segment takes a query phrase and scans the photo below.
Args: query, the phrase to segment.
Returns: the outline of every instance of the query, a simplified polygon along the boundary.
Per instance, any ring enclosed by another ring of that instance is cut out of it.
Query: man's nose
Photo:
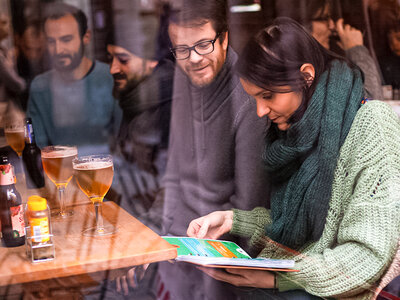
[[[332,18],[329,18],[328,21],[328,26],[329,30],[334,31],[336,28],[335,23]]]
[[[199,62],[203,59],[203,55],[198,54],[196,51],[192,50],[190,54],[190,57],[189,58],[190,62],[194,63],[198,63]]]
[[[270,113],[271,110],[270,109],[265,103],[265,102],[260,100],[256,100],[257,102],[257,114],[260,118]]]
[[[110,72],[111,74],[115,74],[120,73],[120,67],[118,61],[114,58],[113,58],[110,65]]]
[[[55,49],[55,53],[57,54],[61,54],[63,51],[63,47],[61,42],[57,41],[54,44]]]

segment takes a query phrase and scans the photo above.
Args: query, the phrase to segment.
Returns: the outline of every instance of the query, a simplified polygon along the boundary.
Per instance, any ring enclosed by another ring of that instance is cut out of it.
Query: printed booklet
[[[267,270],[284,271],[299,271],[294,268],[294,260],[286,260],[262,258],[252,258],[239,246],[235,242],[216,240],[191,238],[189,237],[180,237],[164,236],[163,238],[171,244],[178,247],[176,261],[188,262],[206,267],[229,268],[263,269]]]

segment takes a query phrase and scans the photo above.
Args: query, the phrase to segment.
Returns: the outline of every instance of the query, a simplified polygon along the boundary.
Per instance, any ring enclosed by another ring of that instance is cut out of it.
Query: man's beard
[[[64,72],[68,72],[73,70],[77,68],[80,64],[84,55],[84,49],[82,41],[81,44],[77,52],[73,53],[72,55],[68,54],[54,55],[52,57],[52,63],[54,67],[57,71]],[[64,59],[62,58],[67,58],[71,61],[69,65],[64,65],[64,63],[58,63],[58,59]]]
[[[122,73],[118,73],[112,75],[114,79],[113,94],[114,98],[119,99],[130,92],[132,90],[137,87],[142,80],[139,80],[135,78],[129,79],[128,79],[126,75]],[[116,84],[115,85],[115,80],[119,80],[117,79],[123,79],[127,80],[125,87],[121,88]]]

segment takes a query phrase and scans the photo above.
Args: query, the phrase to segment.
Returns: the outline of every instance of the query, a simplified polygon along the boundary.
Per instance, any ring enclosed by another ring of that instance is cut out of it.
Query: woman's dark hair
[[[328,69],[332,60],[335,59],[346,60],[327,50],[322,46],[298,23],[290,18],[281,17],[274,20],[273,24],[262,30],[247,43],[237,63],[236,68],[240,77],[261,88],[277,93],[282,92],[279,87],[286,86],[290,86],[292,91],[298,92],[302,92],[303,96],[302,104],[299,109],[295,112],[289,121],[292,123],[298,121],[302,116],[314,91],[317,84],[322,73]],[[313,65],[315,69],[315,78],[311,81],[307,76],[300,71],[300,67],[305,63],[309,63]]]
[[[227,4],[226,0],[183,0],[179,9],[171,12],[170,17],[170,23],[174,23],[181,26],[185,26],[189,27],[200,26],[205,24],[211,22],[212,26],[216,33],[222,34],[228,31],[227,8]],[[225,35],[221,35],[222,37]]]

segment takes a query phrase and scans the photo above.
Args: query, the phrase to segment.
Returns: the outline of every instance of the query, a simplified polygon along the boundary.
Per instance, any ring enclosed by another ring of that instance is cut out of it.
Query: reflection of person
[[[84,51],[90,40],[90,33],[87,28],[87,19],[82,11],[72,6],[61,3],[49,5],[44,28],[47,40],[48,49],[53,65],[53,69],[35,78],[31,85],[28,107],[28,114],[32,119],[38,146],[43,146],[51,144],[70,144],[79,146],[81,155],[84,146],[91,146],[90,152],[109,152],[107,144],[109,137],[118,125],[120,110],[112,95],[113,82],[107,65],[98,61],[94,61],[85,55]]]
[[[239,76],[246,91],[256,99],[258,116],[268,115],[273,123],[265,140],[264,163],[272,181],[271,209],[259,207],[251,211],[234,210],[214,212],[191,222],[187,232],[189,236],[215,238],[226,232],[249,237],[251,244],[260,249],[259,257],[284,258],[294,259],[299,272],[286,273],[248,270],[205,271],[217,279],[241,286],[251,286],[261,288],[249,293],[256,299],[270,299],[271,289],[276,288],[274,299],[314,299],[311,294],[321,297],[335,298],[370,299],[374,286],[388,267],[396,252],[400,231],[400,195],[396,192],[400,187],[400,162],[397,157],[400,150],[400,123],[397,116],[387,104],[377,101],[370,101],[361,106],[363,94],[362,79],[359,69],[327,51],[296,22],[287,18],[280,18],[263,30],[247,44],[238,63]]]
[[[291,17],[305,26],[317,41],[321,43],[326,49],[330,49],[330,41],[336,33],[339,38],[338,45],[343,49],[346,57],[363,71],[365,79],[364,86],[368,97],[376,99],[383,99],[380,75],[375,62],[368,50],[364,45],[363,38],[361,31],[344,23],[344,19],[339,19],[336,23],[332,20],[331,11],[332,4],[330,0],[310,0],[298,1],[296,5],[291,1],[283,0],[278,0],[277,5],[278,15]]]
[[[114,93],[123,112],[123,117],[118,137],[118,143],[119,149],[126,161],[134,164],[130,166],[136,178],[141,178],[145,183],[147,191],[134,191],[136,199],[128,199],[130,206],[138,206],[140,201],[152,201],[158,191],[160,178],[165,172],[168,144],[174,65],[172,61],[165,59],[158,61],[135,55],[129,44],[124,40],[118,41],[108,41],[107,50],[111,60],[110,71],[114,79]],[[153,218],[161,219],[161,212]],[[151,220],[159,226],[161,221]],[[139,199],[144,197],[152,199]]]
[[[399,73],[400,67],[400,17],[393,22],[393,26],[389,30],[387,34],[387,38],[391,52],[390,55],[382,57],[380,60],[383,76],[384,76],[385,84],[391,85],[395,89],[400,89],[400,71]]]
[[[233,49],[228,46],[228,38],[225,1],[189,1],[184,1],[179,12],[171,14],[170,23],[168,32],[173,46],[172,50],[175,56],[178,67],[175,76],[167,170],[161,185],[165,188],[163,225],[164,234],[177,235],[184,235],[190,220],[217,209],[234,207],[245,209],[268,204],[268,193],[265,174],[261,164],[262,140],[266,119],[257,119],[255,105],[245,93],[233,69],[237,56]],[[234,299],[231,290],[222,288],[217,282],[203,276],[201,272],[190,266],[174,265],[162,263],[159,268],[165,295],[169,294],[171,299]]]
[[[14,64],[6,48],[0,45],[0,102],[9,102],[9,100],[16,101],[17,97],[24,91],[26,85],[24,80],[18,75],[14,68]],[[8,16],[0,12],[0,43],[1,43],[8,38],[10,29],[10,24]]]
[[[32,80],[38,75],[48,70],[50,66],[47,53],[46,52],[46,41],[44,33],[42,29],[41,22],[38,20],[27,20],[25,24],[16,35],[16,65],[18,73],[27,83],[27,88],[25,93],[20,97],[23,109],[26,110],[27,103],[29,96],[29,87]]]

